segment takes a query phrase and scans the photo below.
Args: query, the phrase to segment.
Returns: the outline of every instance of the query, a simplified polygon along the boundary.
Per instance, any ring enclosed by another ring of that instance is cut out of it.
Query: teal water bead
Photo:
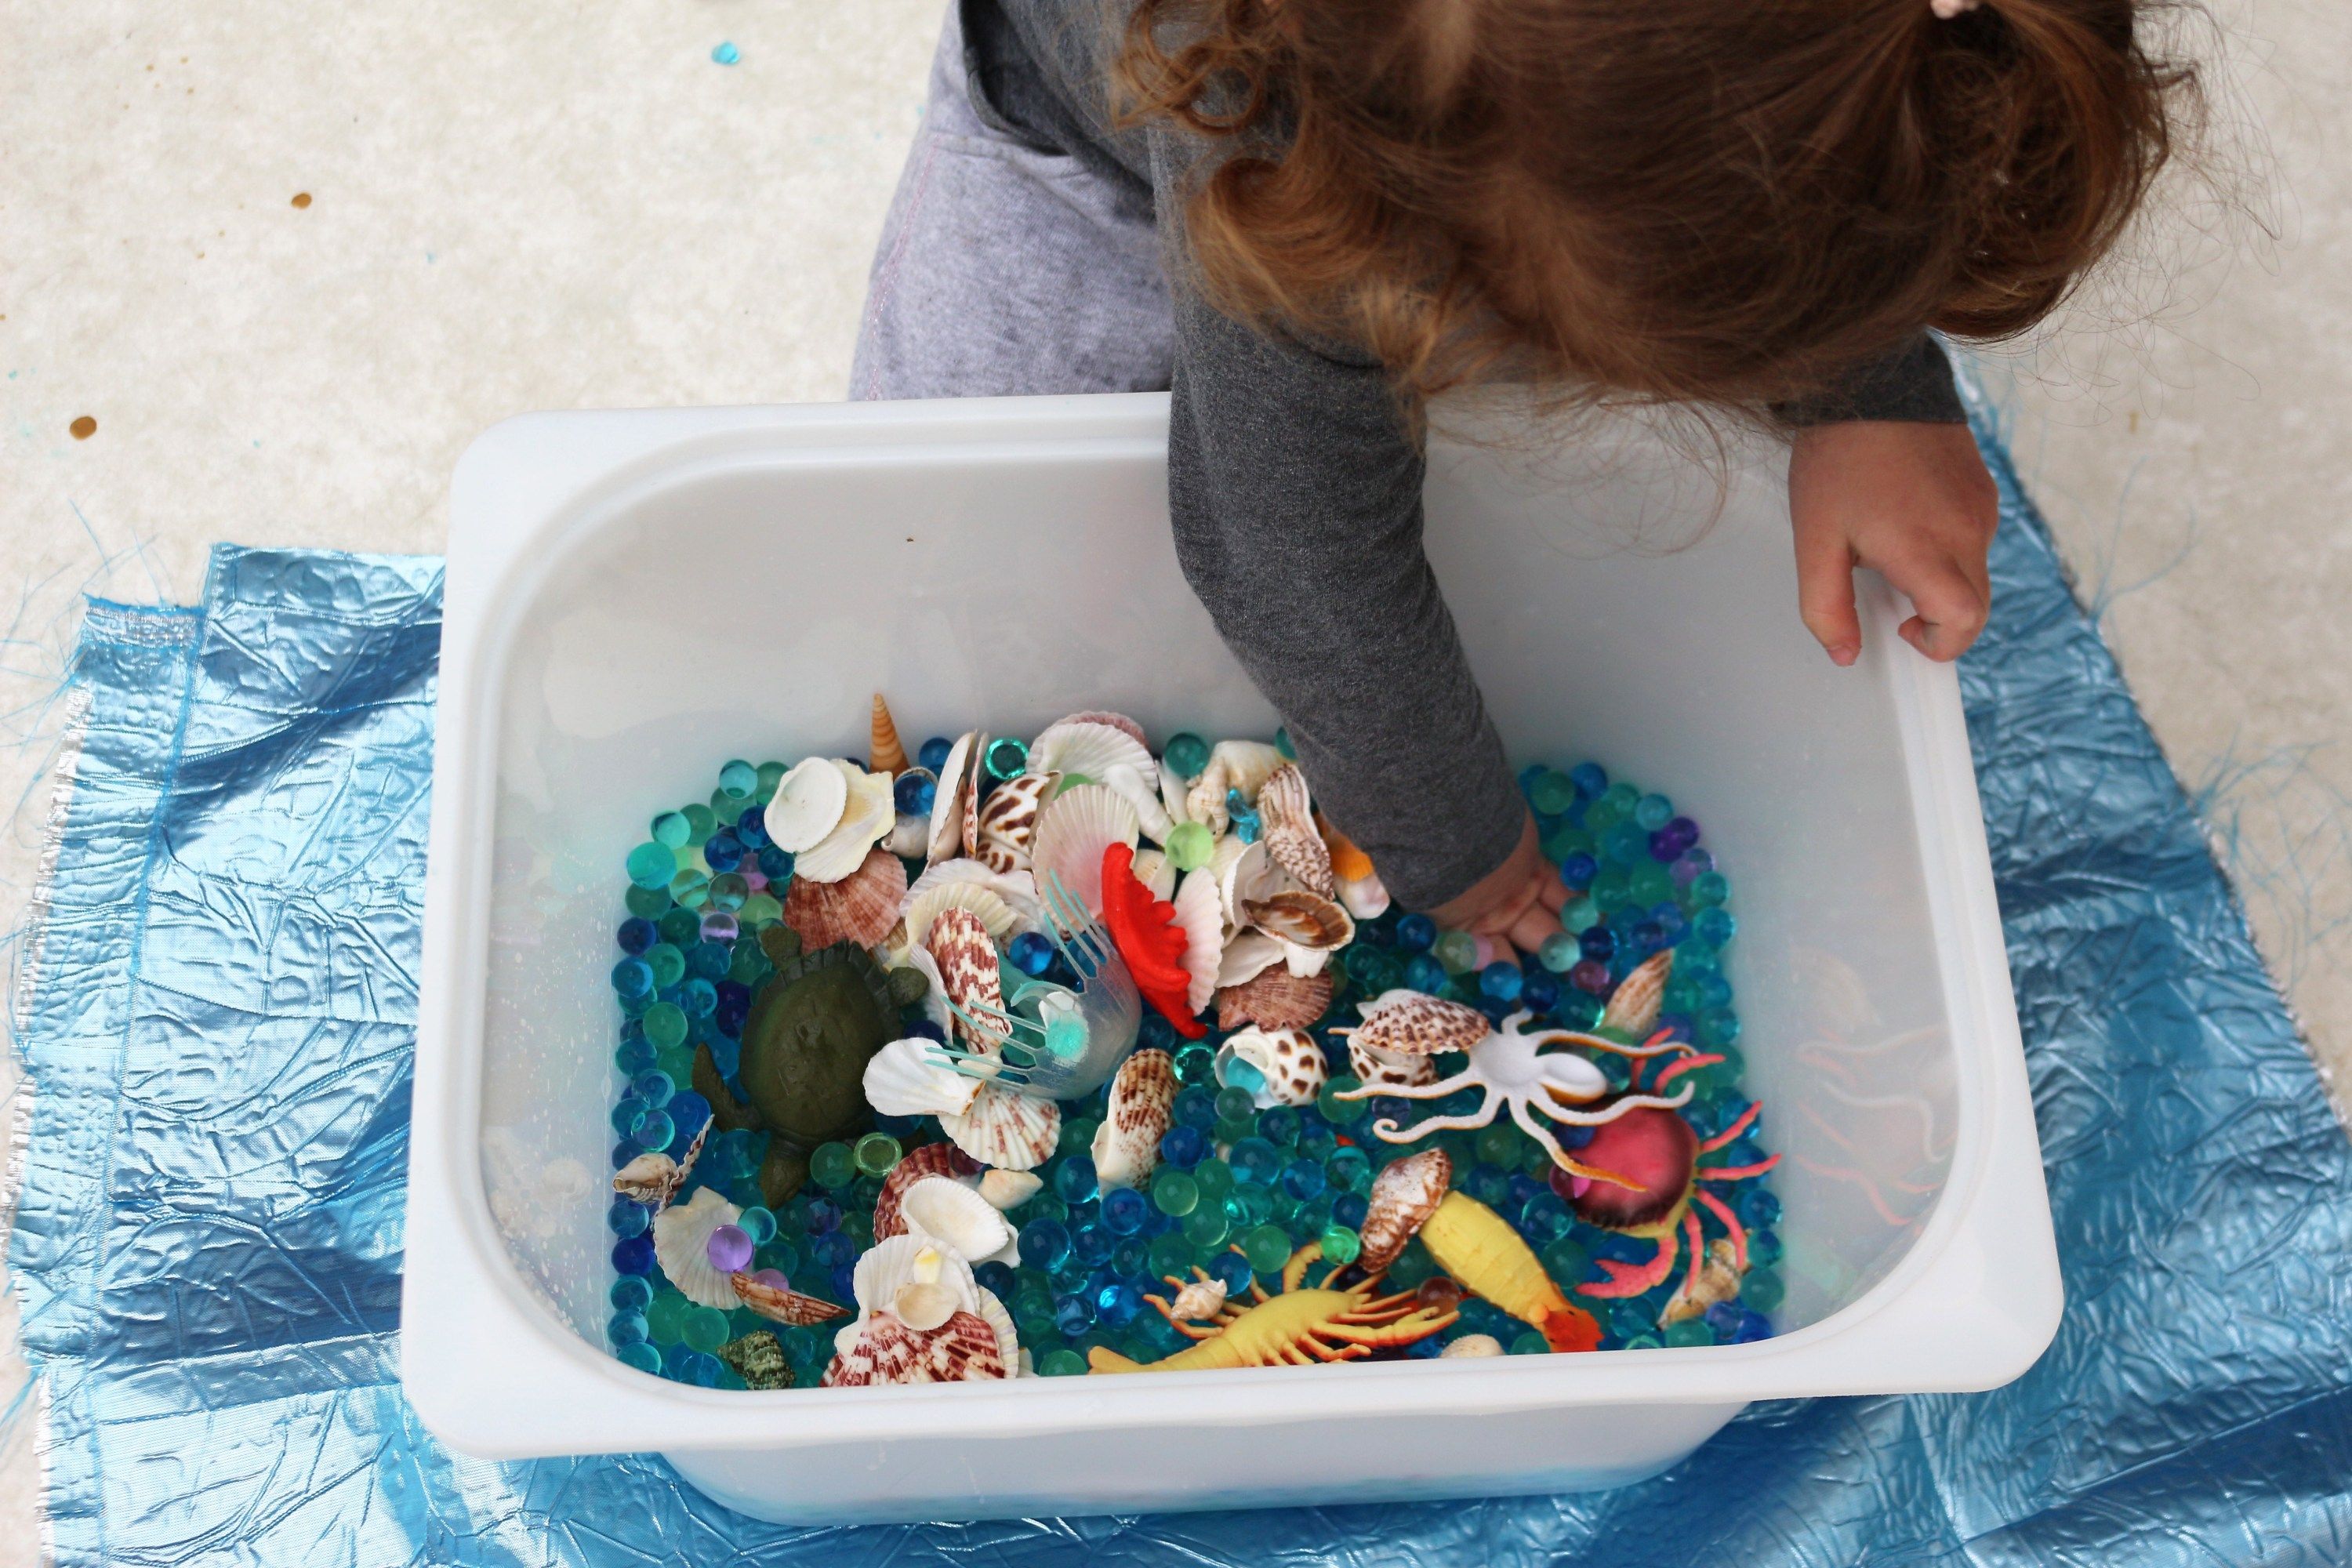
[[[1612,809],[1620,819],[1632,816],[1641,798],[1641,792],[1630,783],[1621,781],[1612,784],[1603,794],[1600,802]]]
[[[1189,1271],[1193,1250],[1179,1230],[1171,1228],[1152,1238],[1147,1249],[1145,1267],[1152,1278],[1159,1279],[1171,1274],[1182,1279]]]
[[[674,1003],[659,1002],[648,1007],[643,1016],[642,1024],[646,1039],[659,1052],[667,1052],[682,1045],[687,1037],[688,1021],[683,1009]]]
[[[656,1109],[641,1110],[633,1122],[629,1136],[642,1147],[651,1150],[665,1150],[677,1134],[674,1124],[667,1111]]]
[[[709,906],[722,913],[732,914],[740,910],[750,896],[749,884],[741,875],[730,871],[712,878],[709,885]]]
[[[719,818],[710,807],[701,802],[681,806],[679,814],[687,819],[689,829],[688,842],[688,847],[698,848],[717,831]]]
[[[1223,1206],[1235,1229],[1244,1231],[1265,1224],[1272,1219],[1275,1210],[1275,1198],[1270,1189],[1263,1186],[1238,1186],[1224,1198]]]
[[[700,940],[700,915],[698,911],[673,906],[656,923],[662,940],[683,953],[684,950]]]
[[[1622,867],[1606,867],[1595,876],[1588,894],[1598,909],[1605,912],[1631,902],[1631,878]]]
[[[1065,1157],[1087,1156],[1090,1152],[1094,1137],[1100,1125],[1099,1120],[1090,1117],[1072,1117],[1065,1116],[1057,1143],[1057,1153]]]
[[[1549,1346],[1542,1333],[1530,1330],[1517,1334],[1509,1342],[1507,1348],[1508,1354],[1515,1356],[1549,1354]]]
[[[782,762],[771,760],[761,763],[756,770],[756,781],[752,798],[763,806],[772,799],[783,776],[790,770]]]
[[[720,791],[741,801],[747,801],[758,785],[758,768],[747,760],[734,759],[723,764],[718,776]]]
[[[662,1352],[653,1343],[643,1340],[619,1347],[615,1352],[616,1359],[635,1371],[658,1375],[662,1363]]]
[[[1450,975],[1461,975],[1477,967],[1478,945],[1475,938],[1466,931],[1450,931],[1441,933],[1433,946],[1433,954]]]
[[[1661,1347],[1661,1341],[1653,1334],[1645,1333],[1623,1340],[1622,1348],[1628,1351],[1638,1350],[1654,1350]]]
[[[1715,1341],[1714,1332],[1702,1317],[1683,1320],[1666,1327],[1662,1335],[1663,1342],[1667,1347],[1681,1348],[1713,1344]]]
[[[677,904],[686,909],[699,911],[709,904],[709,879],[703,871],[690,868],[679,869],[672,878],[669,886],[670,896]]]
[[[821,1187],[834,1189],[845,1185],[853,1180],[856,1173],[856,1160],[849,1145],[839,1142],[830,1142],[821,1145],[811,1153],[809,1160],[809,1178]]]
[[[1644,833],[1656,831],[1665,826],[1675,816],[1675,807],[1670,798],[1659,794],[1651,794],[1641,797],[1633,807],[1632,818]]]
[[[764,1245],[773,1239],[777,1232],[777,1222],[772,1211],[761,1205],[744,1208],[736,1222],[756,1246]]]
[[[1255,1135],[1255,1122],[1254,1117],[1236,1121],[1218,1121],[1210,1129],[1213,1142],[1230,1145]]]
[[[1241,1241],[1244,1255],[1253,1269],[1260,1275],[1277,1275],[1288,1261],[1294,1249],[1291,1238],[1285,1231],[1272,1225],[1261,1225],[1247,1233]]]
[[[1559,816],[1568,811],[1577,799],[1575,785],[1567,775],[1554,769],[1546,768],[1532,780],[1527,791],[1528,802],[1533,810],[1543,816]]]
[[[1339,1074],[1328,1079],[1318,1095],[1318,1108],[1321,1115],[1335,1126],[1347,1127],[1358,1122],[1368,1111],[1367,1102],[1361,1100],[1349,1100],[1340,1098],[1362,1087],[1360,1080],[1350,1074]]]
[[[1562,1286],[1572,1286],[1583,1281],[1591,1268],[1590,1255],[1584,1247],[1573,1239],[1563,1237],[1545,1245],[1538,1257],[1548,1275]]]
[[[1180,778],[1189,781],[1196,779],[1206,767],[1211,752],[1210,743],[1198,735],[1185,731],[1171,737],[1162,754],[1162,764]]]
[[[672,902],[667,895],[667,878],[659,887],[645,887],[632,883],[624,895],[625,907],[631,915],[649,920],[657,920],[671,909]]]
[[[1150,1195],[1160,1213],[1180,1219],[1192,1212],[1199,1205],[1200,1189],[1194,1178],[1181,1170],[1165,1169],[1157,1173],[1151,1182]]]
[[[1280,1149],[1288,1149],[1297,1142],[1301,1131],[1299,1111],[1288,1106],[1276,1105],[1262,1110],[1257,1117],[1257,1134]]]
[[[1221,1204],[1235,1188],[1236,1179],[1231,1166],[1223,1159],[1210,1158],[1202,1161],[1192,1173],[1202,1203],[1212,1205]]]
[[[1632,821],[1616,824],[1600,837],[1601,858],[1610,864],[1629,868],[1648,858],[1649,842],[1647,834]]]
[[[1026,742],[1014,737],[1003,736],[992,741],[984,752],[985,768],[990,776],[1001,782],[1010,780],[1020,775],[1025,768],[1028,750]]]
[[[650,840],[635,847],[626,858],[626,872],[633,884],[645,889],[667,888],[677,868],[677,858],[671,847],[660,842]]]
[[[1590,802],[1586,807],[1583,819],[1586,831],[1597,836],[1625,819],[1627,814],[1605,795]]]
[[[641,956],[641,961],[646,963],[653,973],[656,988],[666,990],[679,984],[686,973],[687,963],[684,954],[678,946],[667,941],[649,946]]]
[[[687,847],[692,829],[684,816],[677,812],[665,812],[656,816],[651,824],[650,836],[655,842],[675,850]]]
[[[1567,901],[1559,913],[1564,929],[1572,935],[1580,935],[1601,921],[1602,915],[1598,903],[1589,896],[1580,896]],[[1573,964],[1578,950],[1571,944],[1569,953],[1570,965]],[[1547,939],[1546,948],[1549,948],[1550,941]],[[1551,967],[1547,959],[1546,967]]]
[[[1342,1192],[1359,1191],[1368,1188],[1372,1179],[1371,1162],[1363,1150],[1353,1146],[1342,1146],[1336,1150],[1326,1162],[1326,1173],[1332,1190]]]
[[[1477,1135],[1475,1145],[1478,1159],[1486,1164],[1510,1169],[1515,1168],[1522,1162],[1525,1136],[1514,1126],[1501,1121],[1487,1127]]]
[[[679,1342],[688,1315],[696,1310],[694,1303],[675,1289],[666,1287],[655,1294],[644,1310],[648,1338],[657,1343],[667,1345]]]
[[[1353,1263],[1360,1254],[1361,1246],[1360,1234],[1350,1227],[1334,1225],[1322,1229],[1318,1239],[1325,1260],[1339,1265]]]
[[[1274,1181],[1283,1163],[1281,1153],[1270,1141],[1254,1136],[1247,1136],[1234,1142],[1228,1156],[1228,1163],[1239,1181],[1255,1185],[1266,1185]]]
[[[1035,1361],[1036,1370],[1041,1376],[1058,1377],[1080,1376],[1088,1373],[1088,1363],[1086,1357],[1074,1349],[1066,1346],[1050,1351]]]
[[[1573,934],[1554,933],[1545,938],[1537,953],[1538,961],[1546,971],[1555,974],[1564,974],[1581,960],[1581,949]],[[1579,900],[1580,903],[1591,903],[1590,900]]]
[[[713,1352],[729,1339],[730,1327],[726,1313],[713,1308],[695,1307],[686,1315],[681,1329],[680,1342],[696,1351]]]
[[[1675,889],[1670,870],[1654,861],[1636,864],[1629,879],[1629,889],[1632,900],[1646,909],[1669,902],[1675,898]]]
[[[1202,1201],[1182,1219],[1180,1229],[1185,1242],[1197,1257],[1203,1258],[1222,1248],[1226,1243],[1231,1232],[1230,1222],[1221,1204]]]
[[[1768,1314],[1779,1309],[1785,1300],[1786,1287],[1781,1276],[1773,1268],[1751,1266],[1742,1281],[1739,1295],[1741,1302],[1752,1311]]]
[[[1784,1257],[1784,1247],[1776,1231],[1766,1229],[1751,1229],[1748,1237],[1748,1256],[1752,1267],[1770,1268],[1779,1264]]]
[[[1215,1098],[1216,1117],[1221,1121],[1235,1121],[1254,1120],[1255,1112],[1255,1100],[1248,1088],[1234,1087],[1222,1089]],[[1229,1062],[1227,1066],[1228,1072],[1236,1063]]]
[[[1689,901],[1696,908],[1719,906],[1728,899],[1729,880],[1719,871],[1707,871],[1694,879],[1687,890]]]
[[[1255,1065],[1237,1055],[1224,1061],[1218,1068],[1218,1076],[1224,1086],[1217,1098],[1220,1120],[1237,1120],[1246,1118],[1255,1104],[1255,1096],[1266,1086],[1265,1075]]]
[[[1697,1042],[1703,1047],[1712,1050],[1735,1045],[1740,1036],[1741,1027],[1738,1016],[1728,1009],[1712,1009],[1701,1015],[1697,1021],[1696,1033]],[[1737,1079],[1737,1072],[1727,1072],[1723,1075],[1727,1080]]]
[[[866,1176],[878,1177],[886,1175],[896,1166],[901,1156],[901,1149],[897,1140],[887,1133],[877,1131],[868,1133],[859,1139],[853,1151],[854,1163],[858,1172]]]
[[[1214,1047],[1196,1042],[1185,1046],[1176,1053],[1173,1065],[1178,1081],[1186,1086],[1209,1082],[1213,1079],[1215,1052]]]

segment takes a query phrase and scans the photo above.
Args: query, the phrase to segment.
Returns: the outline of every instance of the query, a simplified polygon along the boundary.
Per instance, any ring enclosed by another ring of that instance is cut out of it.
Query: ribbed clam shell
[[[1148,737],[1140,723],[1126,714],[1107,710],[1087,710],[1067,715],[1048,729],[1058,728],[1063,725],[1084,723],[1104,724],[1124,731],[1139,743],[1148,746]]]
[[[1364,1021],[1347,1035],[1351,1043],[1392,1055],[1430,1057],[1450,1051],[1467,1051],[1491,1032],[1487,1018],[1473,1007],[1410,990],[1397,989],[1359,1005]]]
[[[1244,900],[1241,907],[1247,924],[1282,941],[1313,951],[1334,951],[1353,940],[1355,930],[1352,919],[1337,900],[1300,889],[1286,889],[1262,899]]]
[[[1218,1050],[1219,1063],[1234,1057],[1247,1062],[1264,1077],[1265,1085],[1254,1095],[1260,1108],[1276,1104],[1297,1107],[1313,1103],[1328,1079],[1323,1049],[1301,1028],[1269,1030],[1253,1027],[1234,1032]]]
[[[1465,1335],[1447,1342],[1439,1353],[1441,1359],[1479,1359],[1503,1356],[1506,1352],[1499,1340],[1490,1334],[1474,1333]]]
[[[735,1307],[739,1301],[730,1277],[710,1265],[706,1249],[712,1231],[739,1220],[740,1210],[709,1187],[703,1187],[684,1205],[668,1206],[655,1217],[652,1227],[656,1258],[664,1274],[679,1291],[699,1305],[723,1309]]]
[[[953,858],[966,847],[965,818],[971,804],[987,737],[977,731],[967,732],[953,742],[949,756],[940,770],[931,816],[928,858],[934,862]]]
[[[1001,1361],[1007,1370],[1006,1376],[1027,1374],[1013,1320],[1003,1302],[991,1291],[983,1288],[979,1290],[980,1309],[976,1315],[990,1326],[996,1335]]]
[[[797,1326],[812,1326],[850,1315],[848,1309],[824,1300],[774,1287],[755,1279],[750,1273],[738,1271],[728,1278],[738,1304],[768,1320]]]
[[[1453,1162],[1443,1149],[1430,1149],[1384,1167],[1373,1183],[1364,1220],[1359,1230],[1362,1244],[1357,1264],[1369,1275],[1387,1268],[1434,1211],[1449,1191]]]
[[[976,1312],[958,1311],[937,1329],[919,1331],[891,1314],[879,1314],[866,1321],[852,1346],[836,1353],[823,1375],[821,1387],[840,1387],[925,1384],[999,1379],[1010,1375],[997,1329]]]
[[[1292,976],[1286,970],[1270,967],[1242,983],[1218,990],[1218,1027],[1228,1030],[1253,1025],[1267,1029],[1302,1029],[1311,1027],[1328,1010],[1336,987],[1328,973],[1305,977]]]
[[[867,1061],[861,1084],[867,1102],[878,1114],[888,1116],[932,1116],[959,1114],[968,1110],[980,1082],[934,1061],[935,1042],[919,1036],[889,1043]]]
[[[989,1017],[1003,1011],[997,948],[981,918],[968,910],[951,907],[941,910],[932,924],[924,946],[939,968],[941,986],[947,1001],[968,1016]],[[961,1016],[954,1019],[955,1033],[977,1049],[993,1055],[1001,1047],[1001,1037],[968,1024]]]
[[[901,1203],[906,1192],[918,1182],[933,1177],[956,1177],[956,1151],[948,1143],[929,1143],[910,1150],[885,1176],[874,1207],[872,1231],[877,1242],[903,1233],[907,1229],[901,1215]]]
[[[1038,735],[1029,747],[1027,767],[1032,773],[1078,774],[1092,782],[1103,783],[1112,767],[1128,767],[1156,792],[1158,767],[1147,745],[1134,735],[1116,726],[1089,720],[1071,720],[1055,724]]]
[[[849,801],[839,823],[814,847],[794,857],[793,879],[829,882],[839,881],[861,868],[874,847],[895,829],[897,818],[892,780],[887,774],[869,773],[841,762]]]
[[[884,1311],[901,1290],[912,1284],[939,1284],[951,1291],[958,1310],[976,1310],[978,1287],[969,1262],[933,1241],[910,1231],[877,1242],[859,1257],[853,1272],[853,1289],[861,1317]]]
[[[1055,1101],[1031,1098],[992,1083],[983,1085],[969,1110],[959,1116],[940,1118],[940,1126],[956,1146],[980,1163],[1014,1171],[1029,1171],[1043,1163],[1054,1152],[1060,1132],[1060,1111]]]
[[[813,952],[843,942],[865,949],[880,942],[896,924],[908,886],[904,864],[887,848],[876,847],[868,850],[862,864],[850,875],[835,881],[814,880],[795,874],[787,886],[783,901],[783,921],[802,938],[803,951]]]
[[[908,1234],[919,1234],[971,1265],[1001,1258],[1014,1237],[1013,1226],[970,1184],[949,1175],[932,1175],[913,1183],[902,1198],[899,1214]]]
[[[1669,948],[1658,952],[1629,973],[1612,993],[1600,1022],[1601,1027],[1619,1031],[1638,1040],[1652,1032],[1659,1015],[1664,992],[1671,974],[1675,950]]]
[[[1171,901],[1177,889],[1179,875],[1175,867],[1161,849],[1144,847],[1136,852],[1132,865],[1133,876],[1152,893],[1155,901]]]
[[[872,700],[868,764],[874,771],[895,775],[907,770],[909,761],[883,694],[877,691]]]
[[[762,825],[767,836],[779,847],[796,855],[814,847],[838,825],[848,805],[847,775],[829,758],[810,756],[784,773],[763,813]]]
[[[1148,1179],[1160,1160],[1160,1143],[1173,1123],[1173,1108],[1178,1089],[1171,1055],[1165,1050],[1153,1048],[1135,1051],[1121,1065],[1111,1084],[1103,1121],[1095,1137],[1091,1151],[1098,1184],[1104,1188],[1138,1186]]]
[[[1059,779],[1057,774],[1029,773],[1000,784],[981,806],[978,818],[979,839],[972,857],[1000,874],[1028,870],[1039,816],[1044,803]]]
[[[1211,871],[1202,867],[1184,876],[1172,902],[1177,923],[1187,933],[1183,964],[1189,977],[1187,1005],[1197,1015],[1215,995],[1223,951],[1224,921],[1219,890]]]
[[[1097,916],[1102,912],[1101,874],[1104,852],[1113,842],[1133,847],[1139,841],[1139,822],[1133,805],[1101,784],[1084,784],[1062,792],[1041,813],[1033,848],[1033,875],[1042,890],[1056,877],[1069,894]]]
[[[1268,776],[1258,795],[1262,838],[1273,860],[1307,890],[1328,900],[1337,896],[1337,883],[1328,848],[1315,825],[1308,791],[1302,773],[1295,764],[1286,763]]]
[[[1225,945],[1221,960],[1217,979],[1220,987],[1238,986],[1283,962],[1285,954],[1283,944],[1261,932],[1243,930]]]

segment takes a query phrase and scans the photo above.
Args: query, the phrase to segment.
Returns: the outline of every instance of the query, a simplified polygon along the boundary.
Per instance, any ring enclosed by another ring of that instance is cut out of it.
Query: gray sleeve
[[[1242,326],[1214,310],[1185,279],[1180,247],[1171,244],[1169,260],[1176,328],[1170,442],[1170,499],[1179,563],[1227,645],[1285,720],[1318,805],[1373,858],[1389,889],[1405,909],[1430,909],[1460,893],[1504,861],[1518,843],[1526,810],[1423,548],[1423,451],[1402,425],[1395,397],[1381,367]]]
[[[1949,363],[1939,342],[1925,332],[1886,358],[1860,366],[1835,387],[1818,396],[1774,405],[1771,412],[1787,425],[1801,427],[1834,423],[1864,421],[1964,423],[1967,416],[1954,385]]]

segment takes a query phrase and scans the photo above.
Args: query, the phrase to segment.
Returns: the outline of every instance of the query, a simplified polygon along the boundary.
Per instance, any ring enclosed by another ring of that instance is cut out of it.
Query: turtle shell
[[[739,1076],[744,1094],[764,1126],[793,1144],[809,1146],[846,1136],[864,1128],[871,1113],[862,1089],[866,1064],[897,1034],[897,1016],[885,974],[865,951],[843,943],[799,958],[779,970],[755,998],[742,1034]]]

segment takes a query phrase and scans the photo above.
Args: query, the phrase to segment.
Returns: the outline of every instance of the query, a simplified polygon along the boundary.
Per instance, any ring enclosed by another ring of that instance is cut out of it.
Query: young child
[[[1875,567],[1916,605],[1900,635],[1931,659],[1957,658],[1985,625],[1996,502],[1931,329],[1993,340],[2033,326],[2112,245],[2167,156],[2177,101],[2194,83],[2135,35],[2148,0],[955,0],[934,67],[926,121],[887,218],[856,351],[852,395],[867,399],[1171,388],[1170,500],[1180,563],[1226,642],[1284,718],[1319,805],[1366,851],[1402,905],[1529,950],[1556,930],[1560,898],[1422,550],[1420,401],[1479,380],[1533,382],[1561,403],[1688,403],[1764,415],[1792,435],[1789,488],[1803,622],[1839,666],[1859,655],[1852,569]]]

